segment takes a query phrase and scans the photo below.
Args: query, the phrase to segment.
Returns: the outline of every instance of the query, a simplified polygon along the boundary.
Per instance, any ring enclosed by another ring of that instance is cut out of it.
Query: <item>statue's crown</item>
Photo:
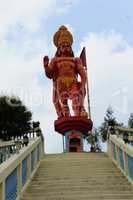
[[[68,31],[67,27],[65,27],[64,25],[60,27],[58,31],[54,34],[53,41],[56,47],[58,47],[62,44],[64,43],[68,43],[68,44],[72,45],[73,41],[73,37],[71,33]]]

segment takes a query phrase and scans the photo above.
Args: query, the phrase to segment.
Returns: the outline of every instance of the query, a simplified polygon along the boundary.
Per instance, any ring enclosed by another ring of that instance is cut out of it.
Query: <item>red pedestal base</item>
[[[88,119],[84,117],[76,116],[72,116],[68,117],[63,117],[57,120],[56,119],[54,124],[55,128],[55,132],[56,131],[61,134],[63,135],[68,131],[74,130],[75,131],[79,131],[83,134],[85,135],[89,133],[87,132],[92,130],[92,128],[93,124],[91,120],[92,119]]]
[[[92,123],[91,119],[89,119],[82,117],[71,116],[69,117],[63,117],[55,121],[55,131],[56,131],[64,136],[66,136],[62,138],[65,139],[65,144],[64,142],[65,147],[65,151],[68,152],[83,152],[83,136],[88,135],[88,132],[92,130],[93,123]]]

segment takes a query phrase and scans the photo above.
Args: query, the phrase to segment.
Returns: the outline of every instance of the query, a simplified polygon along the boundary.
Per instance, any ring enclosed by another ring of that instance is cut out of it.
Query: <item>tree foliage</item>
[[[93,133],[89,134],[86,138],[87,142],[92,145],[93,145],[98,142],[98,140],[99,134],[97,129],[95,127],[93,130]]]
[[[110,107],[108,107],[106,111],[106,114],[104,118],[104,121],[99,128],[99,131],[102,137],[102,141],[105,142],[107,140],[107,136],[108,126],[113,126],[118,125],[118,121],[117,123],[115,116],[114,118],[114,112],[112,108]]]
[[[91,145],[91,151],[93,148],[93,151],[97,150],[97,147],[100,148],[100,145],[99,146],[100,141],[100,137],[98,129],[94,128],[92,133],[87,136],[86,138],[87,142]],[[98,149],[100,150],[102,149]]]
[[[129,118],[128,121],[128,126],[131,128],[133,128],[133,113],[131,113]]]
[[[11,139],[12,136],[15,136],[14,137],[23,135],[29,131],[30,130],[32,114],[22,102],[18,97],[11,96],[13,97],[5,96],[0,96],[0,138],[7,140]]]

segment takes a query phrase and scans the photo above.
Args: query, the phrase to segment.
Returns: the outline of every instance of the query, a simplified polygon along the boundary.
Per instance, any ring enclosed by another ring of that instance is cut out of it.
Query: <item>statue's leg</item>
[[[82,93],[79,92],[79,98],[80,108],[80,112],[85,112],[84,103],[84,95],[83,97]]]
[[[78,95],[76,94],[74,94],[72,100],[72,108],[74,112],[75,117],[76,116],[79,116],[80,114],[80,106],[78,98]]]
[[[63,116],[61,105],[61,103],[59,101],[59,97],[58,96],[56,84],[54,82],[53,93],[53,103],[55,107],[56,111],[57,114],[59,118]]]
[[[79,116],[80,112],[80,105],[81,107],[80,103],[80,99],[79,94],[78,87],[77,83],[76,83],[72,85],[71,88],[70,93],[70,97],[72,101],[72,108],[74,112],[75,117],[76,116]]]
[[[63,94],[60,96],[62,107],[63,116],[70,116],[70,113],[68,105],[68,94],[67,93],[65,94],[65,92],[63,92],[64,94]]]
[[[56,100],[54,103],[53,101],[56,111],[56,112],[59,118],[63,116],[62,109],[60,104],[58,100],[58,103]]]
[[[57,86],[56,89],[57,87],[56,93],[59,104],[55,105],[57,106],[59,105],[61,112],[63,116],[70,116],[70,114],[68,104],[68,92],[66,86],[61,82],[57,82]]]
[[[84,104],[85,96],[86,92],[85,88],[83,89],[82,90],[79,84],[79,94],[80,108],[80,116],[82,116],[87,117],[88,115],[85,109]]]
[[[80,116],[82,116],[87,117],[88,115],[85,109],[84,105],[84,101],[86,93],[85,88],[84,90],[82,89],[81,88],[79,83],[79,95],[80,109]]]

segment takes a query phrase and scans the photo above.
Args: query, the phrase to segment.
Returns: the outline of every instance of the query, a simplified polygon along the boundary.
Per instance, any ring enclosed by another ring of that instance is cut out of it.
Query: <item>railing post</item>
[[[30,153],[27,158],[27,180],[30,179],[31,173],[31,153]]]
[[[12,146],[13,154],[17,153],[16,152],[15,145]]]
[[[44,158],[44,138],[41,138],[40,149],[40,159],[43,160]]]
[[[8,148],[10,147],[6,146],[6,161],[9,157],[8,156]]]
[[[110,158],[112,158],[112,156],[113,154],[112,155],[113,149],[112,151],[113,147],[112,149],[112,144],[111,140],[108,139],[107,142],[107,151]]]
[[[4,147],[2,147],[2,162],[4,162]]]
[[[0,183],[0,200],[5,200],[5,182],[1,182],[3,183]]]
[[[36,146],[34,154],[35,166],[35,168],[38,162],[37,157],[37,146]]]
[[[123,147],[124,161],[124,170],[127,177],[129,175],[128,168],[128,162],[126,148],[126,144],[124,144]]]
[[[111,158],[114,159],[114,143],[111,141],[110,140],[111,146]]]
[[[22,163],[20,163],[17,168],[17,195],[18,197],[22,189]]]
[[[120,147],[116,145],[116,156],[117,160],[117,164],[120,168]]]

